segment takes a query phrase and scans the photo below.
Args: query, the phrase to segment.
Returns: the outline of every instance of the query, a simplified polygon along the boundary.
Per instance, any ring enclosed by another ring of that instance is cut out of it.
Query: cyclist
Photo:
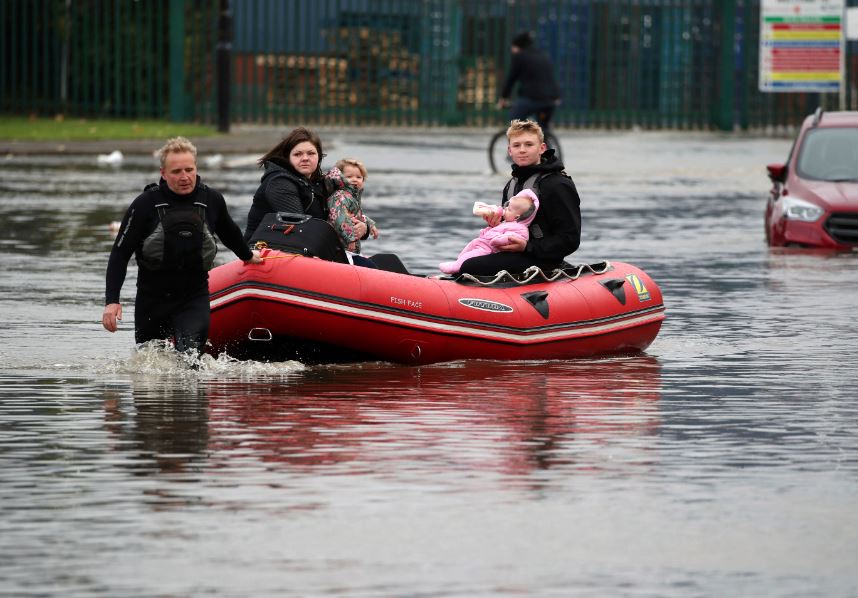
[[[555,78],[553,65],[547,55],[535,47],[533,37],[530,32],[522,32],[515,36],[511,43],[512,56],[509,70],[500,94],[498,108],[510,106],[509,119],[514,120],[526,119],[529,115],[534,115],[544,134],[549,134],[550,122],[555,108],[560,102],[559,87]],[[517,98],[510,104],[510,97],[517,82],[518,83]]]

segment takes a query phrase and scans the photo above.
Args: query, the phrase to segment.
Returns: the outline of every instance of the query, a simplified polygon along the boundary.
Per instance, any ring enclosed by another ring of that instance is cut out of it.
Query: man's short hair
[[[505,136],[509,139],[514,136],[526,133],[532,133],[537,135],[542,144],[545,140],[543,130],[537,122],[530,120],[511,120]]]
[[[530,48],[534,42],[532,34],[528,31],[524,31],[516,35],[512,40],[511,45],[512,45],[521,49]]]
[[[160,162],[162,169],[165,165],[167,156],[171,153],[191,153],[196,161],[197,153],[197,149],[189,139],[179,136],[168,140],[165,145],[160,148],[157,152],[157,156]]]

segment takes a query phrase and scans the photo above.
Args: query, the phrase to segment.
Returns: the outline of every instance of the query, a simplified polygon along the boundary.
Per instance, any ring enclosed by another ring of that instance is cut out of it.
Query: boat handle
[[[270,341],[273,339],[273,335],[269,329],[256,327],[257,328],[251,328],[248,333],[248,339],[252,341]],[[262,336],[258,336],[256,335],[262,332]]]

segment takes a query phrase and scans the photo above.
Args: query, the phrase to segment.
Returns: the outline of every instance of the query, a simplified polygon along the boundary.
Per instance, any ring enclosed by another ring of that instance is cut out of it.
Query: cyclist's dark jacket
[[[521,167],[513,163],[512,178],[503,191],[511,190],[510,197],[521,191],[528,179],[537,174],[538,188],[534,189],[540,199],[540,207],[530,227],[530,237],[523,255],[533,258],[538,266],[547,263],[560,264],[565,257],[578,249],[580,242],[581,225],[580,200],[573,180],[565,174],[563,164],[554,154],[554,149],[548,149],[543,154],[540,164]],[[504,195],[503,202],[508,198]]]
[[[224,198],[220,193],[203,184],[198,176],[194,192],[184,195],[179,195],[170,190],[165,180],[161,179],[157,187],[148,188],[132,202],[123,219],[109,258],[106,275],[106,304],[120,303],[120,292],[126,276],[128,263],[132,255],[136,255],[139,264],[143,242],[158,226],[160,219],[155,206],[162,203],[168,204],[167,210],[194,210],[194,201],[206,204],[205,214],[208,227],[222,242],[242,260],[252,259],[252,252],[243,241],[240,229],[229,215]],[[169,294],[174,297],[190,296],[200,292],[208,292],[208,271],[203,267],[201,259],[199,268],[171,269],[170,264],[164,264],[161,269],[153,270],[141,266],[138,270],[137,282],[138,294],[143,292],[150,295],[160,293]]]
[[[323,182],[316,184],[309,181],[290,167],[285,167],[270,161],[264,163],[264,171],[260,185],[254,195],[252,204],[249,210],[244,237],[245,242],[249,241],[264,216],[269,213],[278,212],[303,213],[323,220],[327,219],[325,202],[326,192]]]
[[[516,53],[512,54],[510,68],[500,94],[502,98],[509,98],[513,90],[514,85],[518,82],[518,95],[529,99],[551,103],[560,98],[560,91],[554,75],[552,63],[546,54],[534,47],[522,49]]]

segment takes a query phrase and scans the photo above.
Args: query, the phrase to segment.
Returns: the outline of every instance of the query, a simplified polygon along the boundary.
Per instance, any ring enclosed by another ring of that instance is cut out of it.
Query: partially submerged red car
[[[826,112],[819,109],[805,119],[794,142],[786,163],[767,165],[768,175],[773,184],[769,194],[765,212],[765,233],[768,244],[774,246],[822,248],[836,250],[858,250],[858,112]]]

